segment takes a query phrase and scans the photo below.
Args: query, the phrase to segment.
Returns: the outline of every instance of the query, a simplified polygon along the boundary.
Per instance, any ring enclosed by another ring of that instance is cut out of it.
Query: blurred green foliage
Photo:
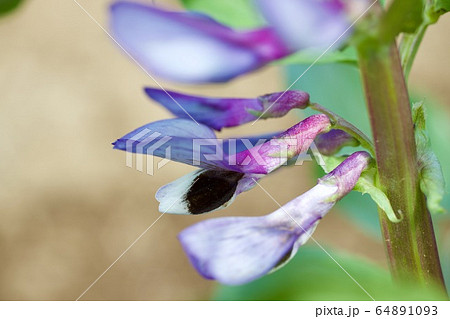
[[[4,14],[6,14],[10,12],[19,6],[20,3],[24,1],[22,0],[0,0],[0,16]]]
[[[401,0],[394,0],[388,8],[380,22],[380,36],[382,40],[388,43],[395,39],[396,36],[402,32],[410,33],[414,33],[421,24],[423,20],[423,12],[424,4],[423,0],[411,0],[407,1]]]
[[[181,2],[188,10],[202,12],[212,17],[222,23],[237,28],[254,28],[262,25],[265,23],[255,8],[252,0],[213,0],[215,1],[207,0],[180,0]]]
[[[437,11],[441,11],[446,12],[450,11],[450,0],[435,0],[434,3],[435,8]]]
[[[392,283],[389,272],[367,261],[357,258],[327,250],[336,260],[355,280],[350,277],[319,247],[305,246],[299,249],[299,253],[284,267],[278,271],[246,285],[232,287],[226,286],[220,286],[214,297],[215,300],[372,300],[370,296],[377,300],[445,300],[445,296],[434,288],[428,288],[411,285],[397,286]]]
[[[331,50],[322,55],[319,60],[318,57],[323,53],[316,50],[303,50],[295,53],[283,59],[276,62],[278,64],[310,64],[314,62],[316,64],[339,63],[350,63],[356,65],[357,61],[357,53],[355,48],[350,46],[340,50],[335,51]]]

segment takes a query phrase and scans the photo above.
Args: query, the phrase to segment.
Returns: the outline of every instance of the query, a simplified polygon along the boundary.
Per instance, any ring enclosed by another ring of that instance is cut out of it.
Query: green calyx
[[[430,140],[426,130],[426,116],[423,102],[418,102],[413,105],[412,112],[415,131],[415,137],[417,149],[418,168],[419,172],[420,188],[426,197],[427,201],[427,206],[431,213],[444,213],[447,211],[442,207],[441,202],[444,196],[445,184],[441,166],[436,156],[432,150]]]
[[[403,218],[402,212],[394,212],[391,204],[386,194],[378,187],[377,178],[377,173],[375,161],[372,161],[370,165],[361,175],[359,179],[354,188],[354,190],[359,192],[363,194],[368,194],[372,199],[385,213],[391,222],[396,223],[400,222]],[[341,163],[345,160],[346,156],[322,156],[324,163],[322,167],[326,173],[328,173],[338,166]]]

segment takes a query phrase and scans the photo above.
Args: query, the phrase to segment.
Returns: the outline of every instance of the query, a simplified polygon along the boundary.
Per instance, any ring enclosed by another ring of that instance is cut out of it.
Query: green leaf
[[[403,218],[401,212],[395,213],[387,196],[382,190],[375,186],[376,182],[376,168],[372,168],[362,173],[354,189],[355,190],[364,194],[369,194],[372,199],[385,213],[391,222],[395,223],[400,222]],[[396,216],[399,215],[400,217]]]
[[[180,0],[183,5],[189,10],[202,12],[212,17],[218,21],[226,25],[237,28],[244,28],[246,29],[259,27],[265,23],[254,6],[252,0],[213,0],[215,1],[207,0]]]
[[[432,150],[430,140],[426,128],[426,120],[423,102],[414,103],[412,110],[413,114],[413,120],[415,127],[415,137],[416,141],[419,167],[420,187],[427,199],[427,206],[431,213],[444,213],[445,209],[441,205],[441,201],[443,200],[445,191],[445,185],[444,178],[441,166],[436,156]]]
[[[441,164],[444,180],[449,181],[450,179],[450,149],[448,146],[448,136],[450,136],[450,127],[448,124],[450,121],[450,114],[446,108],[432,101],[427,101],[427,126],[429,137],[433,144],[434,148],[434,152],[439,159]],[[447,211],[450,210],[450,196],[445,196],[442,202],[442,205]],[[448,182],[445,186],[445,194],[450,194],[450,185]],[[418,100],[424,96],[420,96],[413,99]]]
[[[356,65],[357,63],[357,53],[354,47],[346,47],[345,49],[336,51],[330,51],[320,57],[321,53],[314,50],[302,50],[274,63],[277,64],[309,64],[313,63],[317,64],[336,63],[350,63]]]
[[[450,0],[435,0],[434,3],[434,9],[437,11],[441,11],[446,12],[450,11]]]
[[[372,300],[368,293],[376,300],[434,300],[441,299],[445,301],[445,297],[437,289],[429,287],[428,288],[415,286],[411,284],[399,287],[393,284],[388,271],[374,264],[359,258],[327,250],[330,254],[355,280],[354,282],[325,252],[318,248],[309,246],[303,246],[292,260],[283,268],[254,282],[245,285],[234,287],[220,286],[215,295],[214,300]],[[362,286],[368,294],[361,288]]]
[[[13,10],[18,7],[22,0],[0,0],[0,15],[6,14],[7,13]]]
[[[396,36],[403,32],[408,33],[414,33],[421,24],[423,20],[423,13],[424,5],[423,0],[411,0],[407,1],[403,0],[394,0],[383,16],[380,22],[380,37],[382,41],[389,43],[394,40]]]

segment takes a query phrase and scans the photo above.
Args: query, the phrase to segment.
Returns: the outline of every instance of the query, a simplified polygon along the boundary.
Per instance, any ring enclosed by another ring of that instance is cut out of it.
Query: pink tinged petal
[[[318,181],[317,185],[310,190],[271,214],[260,217],[228,217],[207,220],[194,225],[186,229],[179,234],[179,239],[191,263],[201,275],[208,279],[213,279],[228,285],[238,285],[247,283],[273,271],[285,264],[310,237],[321,218],[327,214],[337,201],[350,191],[356,183],[361,173],[367,166],[371,157],[365,152],[357,152],[350,156],[333,171]]]
[[[292,50],[299,50],[308,48],[325,49],[339,39],[338,43],[342,43],[352,32],[345,32],[351,23],[346,13],[346,9],[342,1],[336,0],[279,0],[275,1],[271,0],[257,0],[256,2],[267,21],[276,31],[288,46]]]
[[[148,71],[164,78],[175,81],[191,83],[214,82],[222,82],[227,81],[239,75],[256,69],[275,59],[285,56],[289,53],[286,48],[270,29],[265,29],[250,31],[237,31],[221,24],[206,16],[191,12],[172,12],[159,9],[155,7],[136,3],[119,1],[111,6],[111,29],[116,40]]]
[[[347,133],[341,130],[333,129],[328,132],[321,134],[316,137],[315,141],[314,141],[320,153],[324,155],[332,155],[337,153],[341,149],[346,146],[358,146],[360,142],[353,137]]]
[[[319,183],[338,185],[338,191],[336,196],[340,199],[352,190],[359,178],[362,171],[367,168],[370,163],[372,159],[368,153],[364,151],[360,151],[354,153],[347,158],[337,167],[331,172],[320,179]]]
[[[328,131],[331,126],[329,119],[325,114],[317,114],[309,117],[297,124],[281,134],[262,144],[228,157],[228,163],[243,172],[257,174],[267,174],[285,164],[291,159],[306,151],[318,134]]]
[[[284,116],[289,110],[296,108],[301,109],[305,109],[310,103],[310,97],[308,93],[302,91],[290,90],[292,91],[287,91],[268,94],[258,97],[258,99],[263,106],[264,111],[261,118],[278,117]]]
[[[256,120],[262,115],[263,118],[278,117],[285,116],[292,108],[305,108],[309,103],[309,97],[308,93],[300,91],[293,91],[281,92],[269,94],[255,98],[217,98],[187,95],[171,91],[166,91],[154,88],[146,88],[145,91],[148,96],[162,105],[175,115],[182,118],[189,118],[191,115],[195,120],[216,130],[220,130],[224,127],[233,127]]]

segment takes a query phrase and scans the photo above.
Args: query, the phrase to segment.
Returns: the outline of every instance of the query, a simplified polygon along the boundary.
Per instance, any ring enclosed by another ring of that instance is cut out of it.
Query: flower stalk
[[[422,24],[414,34],[404,34],[400,43],[400,47],[399,47],[403,69],[406,80],[407,80],[414,60],[418,51],[420,45],[427,29],[429,24]]]
[[[394,278],[401,281],[410,280],[421,282],[426,285],[436,284],[445,289],[433,227],[430,215],[426,207],[425,196],[420,192],[415,139],[409,98],[398,50],[394,43],[387,45],[378,43],[373,38],[358,45],[359,62],[361,71],[374,139],[380,187],[385,191],[390,200],[395,212],[401,214],[403,218],[401,222],[395,223],[389,221],[383,211],[379,213],[385,246],[389,259],[391,271]]]

